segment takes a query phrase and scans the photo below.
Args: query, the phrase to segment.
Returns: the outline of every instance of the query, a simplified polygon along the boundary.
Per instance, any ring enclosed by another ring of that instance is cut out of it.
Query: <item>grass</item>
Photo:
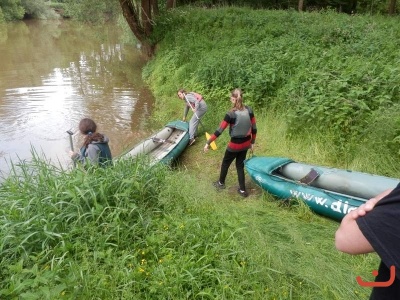
[[[157,166],[150,169],[144,161],[119,161],[112,168],[62,170],[37,157],[30,163],[15,164],[15,173],[0,186],[0,299],[280,299],[366,299],[371,290],[358,286],[355,279],[358,274],[366,280],[372,280],[371,271],[378,266],[379,259],[376,254],[352,256],[341,253],[334,248],[334,235],[339,223],[314,214],[301,202],[282,202],[264,192],[248,179],[246,184],[251,196],[245,199],[236,194],[237,180],[234,164],[229,171],[225,191],[217,192],[210,183],[218,178],[220,164],[228,137],[226,132],[217,140],[218,150],[203,153],[205,131],[213,132],[229,106],[228,92],[242,80],[246,85],[245,102],[254,105],[258,128],[255,155],[284,156],[298,161],[400,177],[391,151],[381,155],[379,137],[387,133],[384,142],[396,147],[392,134],[396,127],[396,118],[389,125],[386,114],[376,114],[375,119],[385,126],[367,126],[365,133],[377,139],[371,149],[371,139],[363,138],[353,144],[342,142],[339,152],[335,131],[317,129],[306,122],[301,131],[290,131],[289,115],[282,113],[286,96],[300,88],[298,79],[307,74],[309,64],[297,65],[298,77],[294,77],[294,62],[307,62],[308,51],[318,52],[311,46],[304,48],[299,60],[289,56],[293,51],[280,52],[271,47],[292,47],[292,37],[284,35],[288,28],[309,28],[310,32],[297,36],[304,39],[325,37],[321,41],[333,58],[326,65],[340,61],[336,47],[348,45],[342,40],[358,32],[343,26],[349,18],[326,13],[320,17],[333,22],[318,22],[318,15],[281,12],[268,12],[270,18],[265,18],[260,11],[239,14],[237,9],[180,12],[172,21],[183,27],[169,43],[160,42],[157,58],[152,61],[144,73],[151,82],[157,98],[157,111],[152,118],[158,123],[181,117],[182,103],[175,96],[177,88],[183,87],[204,92],[209,108],[195,144],[187,149],[173,167]],[[244,22],[258,34],[269,37],[259,47],[252,47],[251,35],[244,30],[234,31],[230,22],[233,18],[238,22]],[[237,32],[241,33],[239,47],[250,45],[250,49],[226,52],[220,50],[231,46]],[[253,63],[240,57],[248,51],[265,60]],[[179,22],[182,15],[193,13],[197,19],[189,24]],[[324,100],[320,107],[325,107],[334,90],[314,98]],[[196,37],[205,31],[214,38],[206,41]],[[314,79],[309,82],[319,82],[326,77],[313,73]],[[215,52],[205,50],[214,46],[213,40],[219,41]],[[360,20],[372,26],[371,20],[360,17],[351,21]],[[354,35],[361,44],[367,41],[362,35]],[[226,59],[247,63],[240,67]],[[264,49],[270,51],[272,56],[265,56]],[[257,26],[268,29],[267,33],[259,30]],[[219,31],[222,24],[226,27],[225,32]],[[197,52],[189,52],[193,44]],[[342,87],[357,87],[358,83]],[[368,51],[375,51],[372,43]]]
[[[397,41],[400,34],[397,24],[398,18],[359,15],[353,16],[326,11],[318,13],[298,13],[294,11],[283,11],[253,10],[249,8],[224,7],[216,9],[190,8],[172,10],[156,20],[153,37],[157,44],[157,54],[146,66],[143,74],[158,99],[157,104],[164,115],[175,115],[169,104],[171,98],[175,98],[176,90],[181,87],[202,93],[213,114],[208,114],[203,122],[215,124],[223,118],[217,113],[225,111],[229,91],[239,86],[243,91],[246,102],[260,114],[260,110],[273,111],[285,119],[285,131],[291,134],[288,147],[295,139],[310,135],[319,135],[322,144],[332,148],[329,160],[350,165],[366,146],[375,153],[383,153],[384,157],[398,158],[399,141],[398,114],[399,91],[396,78],[399,57]]]
[[[244,201],[236,195],[237,179],[234,164],[230,169],[227,180],[227,191],[215,192],[210,183],[218,177],[220,161],[226,144],[226,133],[217,142],[219,150],[202,153],[203,142],[196,143],[184,153],[180,160],[179,171],[184,173],[175,175],[179,177],[185,177],[185,187],[192,180],[196,181],[185,191],[195,196],[190,201],[192,208],[194,203],[202,210],[211,203],[213,213],[221,216],[208,216],[214,219],[219,218],[224,220],[235,228],[241,229],[239,235],[244,256],[250,258],[251,264],[247,264],[246,274],[252,278],[260,286],[251,292],[252,299],[343,299],[353,298],[365,299],[370,291],[358,286],[354,279],[358,274],[369,274],[371,269],[378,265],[378,257],[374,254],[353,257],[338,252],[334,246],[334,236],[338,223],[313,214],[303,202],[288,205],[263,192],[251,182],[247,180],[247,187],[252,195]],[[260,113],[258,125],[259,131],[255,155],[266,155],[290,157],[298,161],[313,162],[328,166],[349,167],[345,159],[339,165],[331,147],[321,144],[321,136],[309,134],[298,140],[288,137],[285,130],[286,125],[283,119],[272,113]],[[367,157],[358,160],[358,169],[362,170],[371,165]],[[235,294],[223,299],[239,299],[241,294]],[[186,205],[181,201],[179,207]],[[240,282],[244,278],[234,280]]]
[[[286,204],[263,192],[251,182],[247,181],[250,196],[244,200],[236,192],[236,173],[233,165],[229,171],[226,190],[217,193],[210,184],[218,175],[220,162],[224,149],[223,143],[219,142],[219,150],[202,153],[203,144],[199,142],[187,149],[172,168],[165,167],[147,168],[144,162],[128,161],[117,163],[113,168],[84,170],[78,168],[68,172],[48,164],[39,158],[16,167],[17,176],[10,176],[0,188],[1,231],[0,236],[1,270],[0,297],[10,299],[275,299],[365,299],[370,291],[357,285],[355,279],[357,275],[367,276],[378,263],[377,255],[348,256],[334,249],[334,233],[339,223],[313,214],[303,203]],[[269,145],[271,153],[284,154],[276,152],[286,141],[279,143],[276,135],[269,136],[277,143]],[[267,126],[260,120],[261,136],[265,133],[263,128]]]

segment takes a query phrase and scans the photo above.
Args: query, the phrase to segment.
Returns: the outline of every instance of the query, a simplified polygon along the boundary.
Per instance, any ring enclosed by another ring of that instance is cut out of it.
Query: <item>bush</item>
[[[8,21],[19,20],[23,19],[25,12],[24,8],[22,5],[20,0],[2,0],[0,4],[0,7],[2,11],[5,21]]]
[[[45,0],[22,0],[22,3],[21,3],[25,10],[25,14],[32,18],[39,19],[54,19],[58,18],[58,16],[53,9],[50,8],[44,1]]]
[[[218,9],[195,9],[175,10],[160,17],[156,23],[153,40],[159,42],[159,51],[154,60],[145,69],[144,75],[157,93],[169,93],[177,83],[203,93],[213,107],[217,108],[232,88],[239,87],[244,90],[246,102],[258,110],[269,109],[283,115],[287,121],[289,135],[300,136],[306,131],[316,131],[332,137],[339,153],[354,151],[360,138],[365,138],[364,129],[376,116],[375,112],[382,107],[389,108],[400,101],[399,85],[400,73],[397,64],[400,58],[397,42],[400,38],[400,31],[397,18],[361,16],[351,16],[328,11],[317,13],[298,13],[294,11],[269,11],[227,7]],[[397,150],[390,154],[397,155]]]

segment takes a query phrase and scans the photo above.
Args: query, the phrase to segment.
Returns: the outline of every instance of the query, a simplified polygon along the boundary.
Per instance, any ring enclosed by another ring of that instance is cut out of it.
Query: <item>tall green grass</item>
[[[237,179],[234,165],[229,171],[224,192],[216,192],[210,183],[218,177],[220,164],[228,137],[227,132],[217,140],[218,150],[203,153],[204,130],[213,131],[229,107],[229,90],[239,85],[245,90],[245,102],[255,107],[259,130],[255,155],[287,156],[296,160],[365,171],[399,177],[394,154],[398,142],[392,135],[397,129],[396,106],[380,106],[371,112],[371,121],[363,126],[362,137],[344,152],[338,145],[338,131],[311,126],[308,118],[298,120],[294,127],[290,114],[303,108],[285,96],[295,92],[303,82],[295,81],[308,73],[307,56],[317,61],[318,40],[332,57],[327,63],[333,64],[339,52],[336,47],[347,44],[344,39],[355,34],[345,22],[377,23],[376,28],[381,28],[386,20],[343,17],[332,14],[299,14],[292,12],[270,12],[231,8],[217,10],[193,10],[177,11],[159,22],[153,39],[160,41],[157,56],[143,72],[157,94],[157,111],[153,118],[165,121],[179,117],[183,110],[182,103],[176,97],[176,88],[183,87],[203,92],[210,108],[199,131],[199,141],[186,150],[172,168],[161,165],[150,167],[142,160],[117,160],[114,167],[64,170],[36,156],[32,161],[14,164],[14,173],[0,185],[0,299],[264,299],[366,299],[371,291],[356,284],[355,276],[360,275],[366,280],[372,280],[371,271],[377,267],[380,258],[375,254],[351,256],[338,252],[334,246],[334,235],[339,223],[313,214],[303,203],[278,201],[247,179],[246,185],[251,195],[244,200],[236,193]],[[335,94],[326,80],[334,77],[313,74],[300,102],[308,98],[313,89],[312,82],[320,82],[324,88],[318,93]],[[380,45],[371,44],[369,52]],[[303,50],[297,42],[303,38]],[[327,102],[322,102],[324,114]],[[356,35],[358,41],[365,37]],[[382,149],[385,156],[378,155]]]
[[[338,223],[315,215],[302,203],[287,205],[262,192],[252,182],[246,182],[251,195],[244,201],[236,192],[236,177],[234,168],[229,171],[226,191],[216,192],[212,187],[210,178],[218,175],[220,152],[204,155],[197,151],[202,146],[195,145],[181,157],[172,169],[162,165],[149,167],[145,161],[118,160],[113,167],[105,168],[63,170],[38,157],[15,166],[15,172],[0,187],[0,270],[0,298],[9,299],[350,299],[365,299],[370,291],[356,285],[355,275],[366,277],[379,261],[376,255],[353,257],[339,253],[334,247],[333,236]],[[195,157],[197,164],[189,163]]]
[[[385,149],[385,157],[391,160],[398,157],[398,127],[387,127],[386,123],[399,123],[397,109],[400,98],[398,83],[400,79],[398,63],[400,59],[398,17],[393,18],[357,15],[351,16],[330,11],[319,13],[298,13],[294,11],[270,11],[228,7],[217,9],[195,9],[175,10],[157,20],[153,39],[159,43],[155,59],[146,67],[144,75],[163,103],[181,86],[203,93],[210,106],[209,120],[214,123],[222,117],[216,114],[225,104],[229,91],[238,86],[245,91],[245,101],[258,111],[265,109],[274,111],[286,119],[288,133],[295,137],[313,133],[321,134],[334,147],[337,159],[344,155],[356,157],[361,143],[374,144],[374,151],[379,152],[382,144]],[[385,131],[384,135],[371,134],[371,131]]]
[[[158,195],[165,182],[165,169],[157,166],[150,168],[143,162],[128,160],[117,162],[115,166],[107,168],[74,169],[70,172],[54,166],[35,155],[31,162],[23,162],[13,166],[14,173],[9,176],[1,186],[0,191],[1,232],[0,237],[1,269],[0,298],[37,299],[41,298],[58,299],[62,295],[70,299],[88,299],[92,297],[105,299],[122,293],[122,285],[132,283],[136,277],[128,278],[125,274],[137,269],[137,251],[145,241],[146,233],[154,220],[158,218],[161,208],[158,202]],[[114,286],[111,292],[107,286]],[[92,289],[99,289],[95,294]]]

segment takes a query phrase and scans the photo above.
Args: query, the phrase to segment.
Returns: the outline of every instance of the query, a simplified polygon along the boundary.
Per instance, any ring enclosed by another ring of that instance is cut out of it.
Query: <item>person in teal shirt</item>
[[[85,136],[83,144],[79,152],[70,151],[70,156],[74,162],[79,162],[83,164],[87,161],[95,165],[105,166],[111,164],[112,160],[112,156],[111,151],[109,145],[109,138],[102,134],[97,132],[97,125],[91,118],[85,118],[80,121],[79,126],[79,132]]]

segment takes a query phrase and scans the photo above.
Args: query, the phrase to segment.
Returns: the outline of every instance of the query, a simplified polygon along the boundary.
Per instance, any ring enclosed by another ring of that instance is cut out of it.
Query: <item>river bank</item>
[[[79,121],[84,117],[89,117],[96,121],[99,131],[110,137],[110,146],[114,156],[121,154],[125,149],[137,143],[155,129],[146,121],[152,113],[155,99],[151,92],[140,76],[145,59],[135,46],[124,44],[120,27],[116,23],[98,27],[69,20],[28,20],[15,22],[5,25],[5,38],[0,41],[0,63],[2,67],[0,71],[0,125],[3,129],[0,133],[0,175],[7,176],[11,160],[15,163],[31,159],[33,150],[54,162],[68,168],[71,162],[68,152],[70,148],[68,130],[73,130],[73,146],[78,149],[82,142],[78,130]]]
[[[158,41],[158,51],[154,58],[145,68],[143,74],[155,94],[157,110],[154,117],[166,120],[180,116],[181,108],[176,98],[176,90],[181,87],[202,93],[210,108],[203,121],[207,131],[212,131],[217,127],[229,105],[229,91],[239,86],[244,92],[244,101],[255,109],[260,127],[259,144],[267,146],[259,148],[258,154],[273,154],[315,164],[362,171],[395,177],[400,177],[396,162],[399,148],[397,123],[400,107],[398,103],[400,95],[396,77],[400,55],[394,41],[400,40],[400,30],[396,24],[397,19],[374,16],[350,16],[331,12],[299,14],[295,12],[253,10],[245,8],[226,7],[218,9],[197,9],[175,10],[158,20],[154,33],[154,39]],[[283,124],[276,130],[268,130],[279,122]],[[302,144],[304,150],[291,146],[298,143]]]
[[[122,161],[112,168],[87,171],[76,169],[68,173],[50,169],[48,165],[39,163],[35,173],[33,166],[27,168],[23,178],[16,178],[0,188],[0,207],[3,216],[0,220],[0,268],[4,271],[0,286],[0,295],[6,298],[123,299],[341,299],[367,299],[370,290],[360,287],[354,279],[359,275],[368,282],[372,280],[371,271],[378,266],[379,258],[375,254],[352,256],[341,253],[334,248],[334,236],[338,223],[313,214],[301,203],[284,204],[256,188],[247,180],[251,195],[246,200],[236,194],[236,176],[234,167],[229,170],[226,190],[218,193],[210,184],[219,174],[219,166],[228,137],[226,132],[217,140],[218,150],[203,152],[204,131],[200,130],[200,140],[188,148],[172,168],[149,168],[140,162]],[[341,120],[351,120],[352,111],[333,120],[326,107],[336,92],[344,94],[359,86],[357,74],[366,73],[364,69],[357,70],[349,61],[355,80],[343,93],[337,85],[349,73],[339,71],[344,67],[341,38],[357,33],[364,26],[374,26],[368,19],[359,18],[353,30],[347,26],[353,20],[331,14],[297,14],[285,12],[268,12],[268,18],[244,9],[175,11],[171,19],[160,22],[154,37],[160,39],[159,52],[142,72],[155,94],[156,110],[149,121],[162,124],[181,117],[183,106],[176,96],[177,89],[182,87],[203,93],[210,109],[204,119],[205,131],[213,132],[229,106],[229,90],[238,86],[245,89],[245,102],[254,107],[259,131],[254,154],[289,157],[300,161],[380,173],[389,172],[394,178],[398,171],[395,164],[389,167],[390,157],[377,152],[378,142],[367,150],[359,151],[365,141],[350,146],[333,134],[336,130],[324,130],[295,118],[292,112],[300,112],[306,121],[315,120],[300,108],[314,107],[311,99],[321,99],[321,111],[328,116],[323,125],[328,128],[340,125]],[[326,52],[316,47],[325,33],[339,38],[325,40]],[[384,139],[388,142],[393,122],[384,122]],[[303,131],[289,122],[292,118],[304,126]],[[288,28],[299,29],[298,34],[285,35]],[[362,35],[355,35],[361,45],[371,41],[362,39]],[[384,81],[374,69],[380,79],[372,83],[374,88]],[[369,132],[369,139],[379,132],[378,127]],[[359,128],[361,123],[350,123],[339,127],[346,129],[349,124]],[[298,83],[307,85],[300,89],[291,90]],[[355,45],[350,44],[344,50],[351,51]],[[377,43],[388,35],[377,36]],[[315,44],[306,38],[314,35]],[[303,100],[310,100],[310,105],[303,105]],[[294,99],[304,106],[295,106]],[[341,80],[331,81],[333,75]],[[384,59],[376,54],[375,60]]]

